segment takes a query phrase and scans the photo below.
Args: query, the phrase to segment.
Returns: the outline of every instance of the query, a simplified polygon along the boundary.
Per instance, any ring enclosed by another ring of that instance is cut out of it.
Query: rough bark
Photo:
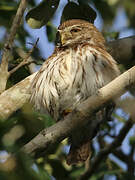
[[[30,83],[32,79],[35,75],[35,73],[33,74],[22,81],[18,83],[9,89],[3,92],[0,96],[0,120],[5,120],[7,118],[14,112],[18,109],[22,107],[24,104],[25,103],[26,103],[29,98],[30,94],[29,93],[29,89]]]

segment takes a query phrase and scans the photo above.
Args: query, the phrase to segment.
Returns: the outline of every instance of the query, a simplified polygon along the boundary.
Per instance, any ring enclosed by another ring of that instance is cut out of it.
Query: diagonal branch
[[[130,153],[128,154],[124,154],[122,150],[121,149],[117,149],[116,151],[116,149],[112,152],[113,154],[114,155],[122,161],[127,164],[127,168],[129,173],[133,175],[134,175],[134,171],[135,167],[134,162],[134,145],[132,145],[130,151]]]
[[[28,66],[30,73],[33,74],[36,70],[36,66],[37,68],[36,64],[36,60],[31,56],[29,56],[28,60],[26,61],[31,62]],[[24,59],[27,57],[27,53],[22,49],[21,48],[17,48],[16,51],[21,58]],[[35,63],[32,63],[33,62]]]
[[[93,161],[90,166],[87,170],[79,179],[80,180],[87,180],[91,177],[93,173],[97,171],[97,167],[98,168],[100,164],[103,160],[104,159],[117,148],[120,146],[127,134],[133,125],[133,122],[130,118],[125,124],[121,130],[119,134],[113,142],[105,148],[100,151]]]
[[[19,26],[21,22],[22,17],[25,9],[26,8],[27,0],[21,0],[20,4],[15,17],[13,21],[12,26],[10,31],[10,35],[8,37],[4,46],[4,50],[1,63],[0,70],[0,93],[1,93],[5,90],[7,81],[9,75],[8,68],[8,61],[9,61],[11,56],[11,52],[14,40],[17,30],[17,29]]]
[[[30,84],[36,73],[35,73],[31,75],[26,78],[22,81],[18,83],[9,89],[3,92],[0,96],[0,121],[2,120],[6,120],[6,118],[7,118],[14,112],[18,109],[22,107],[28,100],[30,96],[29,90]]]
[[[88,121],[89,117],[100,107],[105,104],[109,101],[112,100],[117,97],[124,93],[127,89],[127,87],[128,87],[135,83],[135,66],[129,70],[124,73],[108,84],[99,90],[97,94],[90,97],[78,106],[77,107],[73,112],[66,116],[64,120],[58,122],[54,125],[48,128],[43,130],[34,138],[22,148],[25,152],[29,153],[33,153],[40,149],[47,149],[49,144],[52,144],[58,141],[60,141],[66,137],[69,136],[72,131],[79,126],[81,126]],[[95,121],[91,123],[91,129],[93,129],[101,122]]]

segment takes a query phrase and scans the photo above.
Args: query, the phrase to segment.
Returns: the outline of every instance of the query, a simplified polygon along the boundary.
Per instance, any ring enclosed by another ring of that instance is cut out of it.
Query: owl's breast
[[[113,60],[111,56],[107,56],[102,56],[102,53],[89,46],[79,46],[76,48],[70,48],[65,51],[58,54],[54,57],[49,59],[49,61],[45,62],[38,73],[33,82],[31,90],[32,94],[31,99],[37,109],[47,112],[53,116],[55,120],[60,119],[61,113],[67,109],[72,110],[80,103],[87,98],[95,93],[101,87],[110,82],[113,78],[117,76],[117,70],[115,61]],[[110,61],[107,60],[108,57],[110,58]]]

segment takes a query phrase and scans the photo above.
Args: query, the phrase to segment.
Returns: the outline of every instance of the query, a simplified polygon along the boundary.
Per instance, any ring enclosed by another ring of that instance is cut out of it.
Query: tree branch
[[[21,0],[20,4],[15,17],[13,21],[12,26],[10,31],[10,35],[8,37],[4,46],[4,50],[1,63],[0,70],[0,93],[1,93],[5,90],[8,77],[9,77],[8,66],[8,62],[11,56],[11,52],[14,40],[17,30],[17,29],[19,26],[21,22],[22,17],[25,9],[26,8],[27,0]]]
[[[134,175],[135,164],[134,159],[134,146],[132,145],[131,147],[130,154],[126,155],[128,154],[124,154],[122,150],[117,150],[115,149],[112,153],[118,158],[125,163],[126,163],[128,171],[130,174]]]
[[[31,55],[28,59],[28,62],[33,62],[35,63],[30,63],[28,66],[30,73],[33,74],[36,70],[36,66],[35,61],[36,61]],[[22,49],[21,48],[17,48],[16,51],[21,58],[25,59],[27,57],[27,53]]]
[[[128,37],[120,39],[113,41],[107,42],[106,45],[108,51],[118,63],[125,65],[125,67],[133,67],[131,66],[135,65],[135,36],[132,36]]]
[[[49,147],[47,145],[52,144],[65,138],[66,137],[76,128],[83,125],[96,110],[103,105],[109,101],[119,96],[125,92],[129,86],[135,83],[135,66],[129,70],[124,73],[108,84],[99,90],[97,94],[90,97],[78,106],[76,108],[73,112],[66,116],[64,120],[58,122],[54,125],[46,129],[42,130],[39,134],[23,147],[23,150],[28,153],[32,153],[37,151],[38,150],[43,148],[44,150]],[[91,129],[95,129],[95,127],[101,122],[96,121],[92,122],[91,120]]]
[[[30,84],[30,83],[35,75],[37,73],[35,73],[26,78],[22,81],[18,83],[9,89],[3,92],[0,96],[0,120],[5,120],[7,118],[14,112],[18,109],[22,107],[24,103],[26,103],[28,100],[30,96],[29,90]]]
[[[32,49],[30,49],[26,56],[23,60],[23,61],[10,71],[9,72],[9,76],[15,72],[21,67],[27,64],[29,64],[34,61],[29,61],[32,59],[29,58],[37,45],[37,44],[39,40],[39,38],[35,41],[37,42],[33,45]]]
[[[104,159],[117,148],[119,147],[129,131],[133,125],[133,122],[130,118],[125,124],[121,130],[119,134],[116,138],[112,143],[102,150],[100,151],[91,164],[87,170],[79,179],[80,180],[86,180],[90,178],[94,172],[96,172],[98,167],[99,167],[100,164],[103,160]]]

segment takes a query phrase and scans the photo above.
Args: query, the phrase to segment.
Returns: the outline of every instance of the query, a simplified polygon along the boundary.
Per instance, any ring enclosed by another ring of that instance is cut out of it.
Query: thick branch
[[[36,152],[38,149],[43,148],[47,148],[49,144],[51,144],[61,140],[68,136],[76,127],[81,126],[86,122],[92,114],[96,110],[108,101],[112,100],[126,91],[128,87],[134,83],[135,83],[135,66],[121,75],[104,87],[99,90],[97,94],[89,98],[78,106],[77,107],[74,111],[67,116],[65,118],[63,121],[60,121],[54,125],[40,132],[37,136],[24,146],[23,150],[28,153]],[[94,121],[94,125],[100,123],[95,121]]]
[[[135,63],[135,36],[131,36],[129,37],[128,37],[120,39],[106,43],[106,46],[108,51],[114,58],[117,62],[126,66],[126,67],[130,65],[130,67],[134,65]]]
[[[87,171],[78,179],[81,180],[86,180],[90,178],[92,174],[96,171],[100,164],[103,160],[104,159],[117,148],[119,147],[129,131],[133,125],[133,122],[130,118],[125,124],[123,128],[121,130],[119,134],[113,142],[107,147],[100,151],[98,155],[95,158],[91,164],[91,165]]]
[[[26,8],[27,0],[21,0],[20,4],[15,17],[12,24],[10,32],[10,35],[9,35],[7,40],[4,46],[4,50],[1,63],[0,70],[0,93],[4,91],[6,87],[7,80],[9,75],[8,70],[8,62],[10,59],[11,55],[11,51],[13,44],[14,40],[17,30],[17,29],[19,26],[21,22],[22,17],[25,9]]]
[[[35,73],[33,74],[32,75],[28,77],[24,80],[18,83],[9,89],[3,92],[0,96],[0,119],[3,120],[7,118],[14,112],[18,109],[21,108],[24,103],[28,100],[30,95],[29,93],[29,89],[30,83],[33,78],[35,75]]]

